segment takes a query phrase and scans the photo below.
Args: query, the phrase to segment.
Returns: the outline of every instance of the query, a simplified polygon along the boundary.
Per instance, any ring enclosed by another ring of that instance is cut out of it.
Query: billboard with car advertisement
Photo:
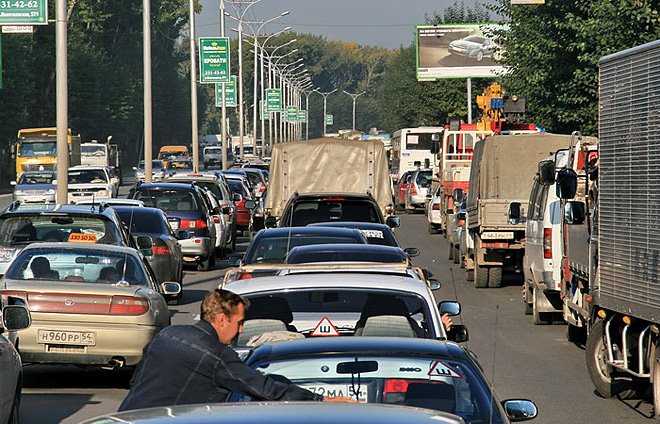
[[[492,77],[504,72],[504,68],[497,62],[501,55],[501,49],[488,35],[492,30],[505,28],[498,24],[476,24],[419,25],[416,27],[417,65],[417,79],[421,81],[435,80],[445,78],[475,78]]]

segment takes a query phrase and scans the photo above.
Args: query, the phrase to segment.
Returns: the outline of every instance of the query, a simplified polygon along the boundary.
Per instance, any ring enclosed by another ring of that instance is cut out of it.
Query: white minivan
[[[561,230],[561,207],[560,200],[556,195],[556,184],[545,185],[540,182],[538,173],[534,179],[528,207],[525,238],[525,252],[523,260],[524,284],[523,294],[525,305],[525,313],[532,316],[533,324],[548,324],[560,319],[562,311],[562,303],[560,298],[561,280],[562,245]],[[545,160],[555,160],[557,170],[566,163],[567,151],[561,151]]]

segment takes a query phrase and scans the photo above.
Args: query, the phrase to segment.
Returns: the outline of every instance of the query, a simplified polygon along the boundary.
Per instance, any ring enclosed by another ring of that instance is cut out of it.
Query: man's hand
[[[324,397],[324,401],[327,402],[344,402],[355,403],[356,401],[354,398],[345,396],[340,396],[338,397]]]
[[[453,324],[452,318],[448,314],[444,314],[441,316],[441,320],[446,331],[449,331],[451,328]]]

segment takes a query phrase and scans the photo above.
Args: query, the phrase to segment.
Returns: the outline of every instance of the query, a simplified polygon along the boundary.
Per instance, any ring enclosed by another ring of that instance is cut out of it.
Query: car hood
[[[52,184],[24,184],[20,185],[16,185],[16,190],[19,191],[40,191],[55,190],[56,186]]]

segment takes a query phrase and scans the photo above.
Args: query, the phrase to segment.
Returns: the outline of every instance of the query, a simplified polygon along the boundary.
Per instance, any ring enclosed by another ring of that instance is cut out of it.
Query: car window
[[[533,216],[534,206],[537,195],[540,185],[538,181],[538,177],[534,177],[534,181],[530,195],[527,211],[527,219],[529,220],[533,220]]]
[[[293,247],[320,244],[334,244],[359,243],[359,241],[352,237],[331,236],[307,235],[303,236],[288,237],[284,236],[272,237],[261,237],[255,240],[253,245],[246,254],[245,260],[246,264],[274,263],[278,264],[283,263],[287,254]]]
[[[285,263],[290,264],[298,264],[320,262],[369,262],[392,263],[402,263],[406,261],[407,257],[403,251],[387,252],[355,251],[337,250],[327,249],[311,251],[302,251],[295,249],[290,252],[285,259]]]
[[[379,223],[380,221],[378,212],[372,203],[367,201],[353,200],[338,200],[302,200],[295,203],[292,215],[291,226],[305,226],[311,223],[320,222],[343,221],[368,222]]]
[[[32,184],[52,184],[52,182],[55,177],[53,173],[24,173],[20,178],[17,185]]]
[[[244,197],[249,197],[249,195],[244,185],[241,181],[229,179],[228,182],[229,187],[232,192],[232,193],[236,193],[240,194]]]
[[[147,286],[148,282],[144,269],[138,261],[131,255],[85,249],[77,249],[63,248],[61,249],[34,249],[29,251],[23,251],[15,260],[7,271],[6,278],[18,280],[30,280],[37,281],[41,280],[89,283],[112,284],[119,286]]]
[[[170,211],[189,212],[198,211],[199,207],[198,203],[192,192],[185,190],[148,190],[139,190],[135,198],[144,202],[145,206],[158,208],[166,212]]]
[[[96,170],[82,169],[80,170],[69,170],[68,175],[69,184],[79,184],[102,183],[107,183],[108,179],[106,173],[102,170]]]
[[[210,190],[218,199],[223,200],[223,195],[219,185],[215,182],[207,181],[197,181],[196,184],[200,187]]]
[[[245,295],[252,303],[246,314],[243,334],[234,342],[238,345],[246,345],[251,338],[271,331],[286,330],[299,333],[307,337],[332,333],[317,330],[320,325],[332,326],[340,336],[383,336],[427,338],[431,335],[430,321],[427,308],[422,298],[412,294],[385,292],[377,290],[325,289],[306,289],[272,293],[262,293],[255,295]],[[269,326],[258,326],[268,320]]]
[[[430,187],[431,185],[433,176],[431,171],[422,171],[418,173],[417,172],[416,181],[416,182],[418,186],[423,188]]]
[[[117,245],[123,245],[121,235],[115,225],[109,220],[93,216],[63,215],[54,216],[50,215],[20,215],[0,217],[0,245],[7,246],[25,245],[35,242],[65,242],[80,236],[76,234],[84,234],[92,242]]]
[[[118,214],[131,233],[142,233],[161,234],[166,232],[162,221],[159,216],[153,213],[140,213],[139,208],[131,208],[131,210],[119,211]]]

